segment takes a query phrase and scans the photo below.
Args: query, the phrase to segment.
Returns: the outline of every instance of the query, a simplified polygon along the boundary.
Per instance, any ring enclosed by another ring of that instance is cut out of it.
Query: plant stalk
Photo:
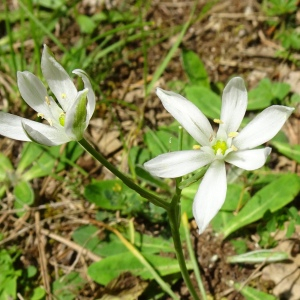
[[[145,198],[154,204],[167,210],[169,209],[170,204],[166,201],[158,196],[144,189],[138,185],[133,182],[130,178],[121,172],[119,170],[106,160],[106,159],[102,154],[98,152],[83,138],[83,139],[77,142],[93,157],[104,166],[109,170],[117,177],[126,185],[130,188],[135,191],[144,198]]]

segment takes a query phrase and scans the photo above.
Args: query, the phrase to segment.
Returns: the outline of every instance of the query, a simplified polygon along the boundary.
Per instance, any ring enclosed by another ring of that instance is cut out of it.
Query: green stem
[[[133,190],[134,190],[144,198],[145,198],[154,204],[167,210],[169,209],[170,204],[163,199],[156,195],[142,188],[133,182],[131,179],[121,172],[106,160],[106,159],[102,154],[98,152],[84,139],[81,140],[77,142],[92,156],[121,180],[126,185]]]
[[[187,269],[183,252],[181,240],[179,230],[180,221],[179,217],[180,213],[179,203],[180,199],[180,195],[178,191],[177,193],[173,198],[169,208],[167,212],[168,212],[169,222],[170,223],[173,240],[174,245],[177,259],[178,260],[182,275],[186,285],[190,293],[194,300],[200,300],[199,296],[195,290],[193,285],[190,279],[188,270]]]

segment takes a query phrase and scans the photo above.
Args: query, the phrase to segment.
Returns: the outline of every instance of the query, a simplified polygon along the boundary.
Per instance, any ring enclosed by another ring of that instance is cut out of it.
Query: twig
[[[45,238],[41,236],[40,217],[40,213],[37,211],[34,216],[35,216],[35,222],[36,234],[38,243],[38,247],[40,262],[41,272],[44,286],[47,294],[46,299],[52,300],[51,299],[51,297],[50,280],[47,268],[47,262],[45,252],[45,242],[46,244]]]
[[[90,259],[95,262],[98,261],[100,261],[102,258],[85,248],[77,244],[58,235],[50,232],[50,231],[45,229],[41,229],[41,233],[47,236],[52,239],[53,239],[66,245],[77,252],[83,254],[81,255],[86,256]]]

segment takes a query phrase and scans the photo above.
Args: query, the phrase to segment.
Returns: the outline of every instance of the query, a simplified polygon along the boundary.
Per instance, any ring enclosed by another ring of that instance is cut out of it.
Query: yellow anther
[[[234,151],[238,151],[238,148],[233,145],[231,145],[231,149]]]
[[[238,135],[238,132],[230,132],[228,135],[228,137],[234,138],[235,137]]]
[[[201,146],[199,145],[193,145],[193,150],[200,150],[201,148]]]
[[[218,119],[213,119],[213,122],[219,124],[223,124],[224,122],[222,120]]]
[[[48,96],[45,96],[45,101],[48,106],[50,105],[50,100]]]
[[[44,119],[44,114],[40,113],[39,114],[38,112],[37,117],[40,117]]]
[[[67,95],[64,93],[61,94],[62,99],[66,99]]]

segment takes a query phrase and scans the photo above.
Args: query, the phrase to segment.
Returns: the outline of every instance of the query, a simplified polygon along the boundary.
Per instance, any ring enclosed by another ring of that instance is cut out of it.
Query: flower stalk
[[[123,182],[126,185],[130,188],[135,191],[144,198],[145,198],[154,204],[167,210],[169,209],[170,204],[166,201],[160,197],[144,189],[135,183],[127,176],[120,171],[108,161],[106,159],[101,153],[97,151],[84,139],[81,140],[77,142],[90,154],[90,155],[104,166]]]

